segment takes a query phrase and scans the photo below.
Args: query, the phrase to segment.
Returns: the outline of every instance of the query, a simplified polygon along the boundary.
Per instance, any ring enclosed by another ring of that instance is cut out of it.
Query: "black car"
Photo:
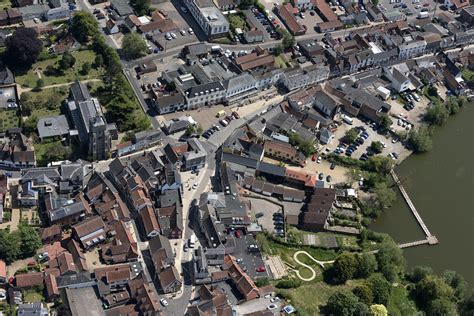
[[[330,168],[332,170],[334,170],[336,166],[334,163],[331,163]]]
[[[323,180],[324,178],[324,174],[323,173],[319,173],[318,178],[320,179],[318,180]]]
[[[365,140],[362,138],[360,137],[356,139],[356,143],[360,145],[364,144]]]

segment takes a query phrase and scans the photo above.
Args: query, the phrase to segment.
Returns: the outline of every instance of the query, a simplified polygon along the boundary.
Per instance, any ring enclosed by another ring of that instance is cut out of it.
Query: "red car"
[[[312,161],[316,161],[317,157],[317,155],[313,155],[311,159]]]
[[[241,236],[241,234],[240,230],[236,230],[235,232],[235,236],[238,238],[242,237]]]
[[[264,266],[263,266],[256,268],[256,272],[265,272],[266,270]]]

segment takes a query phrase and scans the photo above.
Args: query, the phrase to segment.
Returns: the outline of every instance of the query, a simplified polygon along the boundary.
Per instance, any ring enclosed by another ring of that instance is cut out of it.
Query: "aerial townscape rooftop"
[[[0,282],[0,315],[173,315],[208,316],[253,315],[473,315],[472,247],[467,246],[474,233],[469,195],[472,190],[472,163],[464,160],[472,140],[474,69],[474,6],[466,0],[374,0],[370,1],[326,0],[263,1],[223,0],[146,1],[136,0],[8,0],[0,3]]]

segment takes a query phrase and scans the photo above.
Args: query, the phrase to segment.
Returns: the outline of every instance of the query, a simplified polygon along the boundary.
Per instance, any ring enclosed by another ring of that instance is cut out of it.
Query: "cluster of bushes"
[[[40,237],[35,229],[24,223],[20,223],[18,230],[11,232],[4,230],[0,230],[0,259],[4,260],[8,264],[19,259],[24,259],[33,256],[42,245]]]
[[[302,282],[300,279],[294,278],[290,278],[292,279],[284,279],[279,281],[276,285],[277,288],[284,289],[299,288],[297,287],[301,286]]]

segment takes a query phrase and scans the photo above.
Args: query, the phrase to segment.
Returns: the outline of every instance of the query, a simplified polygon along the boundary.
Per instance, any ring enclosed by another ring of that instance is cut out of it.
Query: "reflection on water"
[[[436,272],[441,272],[448,268],[462,273],[472,288],[474,284],[474,273],[473,269],[474,251],[472,244],[474,240],[474,170],[473,166],[474,112],[474,104],[470,104],[468,108],[464,108],[461,112],[450,118],[447,124],[436,131],[433,138],[433,149],[429,153],[410,157],[398,167],[396,171],[421,216],[432,234],[437,236],[440,243],[435,246],[421,246],[404,250],[409,266],[424,265],[433,267]],[[425,236],[399,193],[397,202],[371,226],[372,230],[389,233],[398,242],[407,242],[421,239]]]

